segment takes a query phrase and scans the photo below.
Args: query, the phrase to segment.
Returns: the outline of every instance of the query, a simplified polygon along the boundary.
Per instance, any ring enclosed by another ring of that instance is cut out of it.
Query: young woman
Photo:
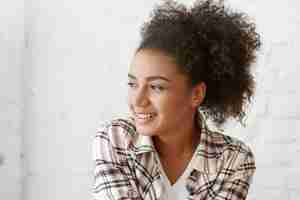
[[[184,199],[211,200],[240,200],[245,199],[255,170],[255,163],[253,155],[249,147],[239,140],[209,129],[205,121],[209,118],[219,127],[230,117],[235,118],[241,123],[245,115],[245,108],[253,96],[255,83],[250,68],[256,57],[255,54],[260,45],[259,35],[255,31],[255,25],[242,13],[234,12],[224,7],[224,5],[210,0],[198,1],[189,9],[173,1],[168,1],[161,5],[156,7],[150,20],[144,24],[141,33],[142,39],[132,60],[128,75],[129,83],[128,100],[131,116],[125,119],[117,119],[105,124],[98,130],[94,141],[95,167],[93,194],[95,200],[105,200],[133,199],[146,200],[180,200]]]

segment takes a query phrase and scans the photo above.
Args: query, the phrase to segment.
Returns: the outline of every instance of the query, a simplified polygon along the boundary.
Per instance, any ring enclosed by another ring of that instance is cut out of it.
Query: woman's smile
[[[156,117],[157,115],[154,113],[134,113],[134,118],[136,121],[137,122],[140,124],[146,124],[153,121]]]

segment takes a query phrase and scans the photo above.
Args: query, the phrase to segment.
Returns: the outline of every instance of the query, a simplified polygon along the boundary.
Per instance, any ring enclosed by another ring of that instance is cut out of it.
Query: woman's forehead
[[[151,50],[139,50],[135,55],[132,60],[129,70],[129,74],[133,75],[134,76],[141,76],[146,78],[150,76],[151,77],[161,76],[162,77],[174,77],[182,75],[179,70],[177,65],[175,62],[174,58],[163,53],[159,51]]]

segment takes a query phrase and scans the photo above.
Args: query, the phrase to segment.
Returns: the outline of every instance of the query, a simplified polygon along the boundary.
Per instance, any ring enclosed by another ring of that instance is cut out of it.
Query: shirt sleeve
[[[133,181],[127,162],[121,161],[119,154],[123,154],[124,152],[121,147],[114,146],[118,144],[113,144],[111,134],[115,134],[106,126],[101,126],[103,127],[99,128],[93,142],[93,159],[95,163],[94,173],[94,177],[92,191],[92,195],[94,200],[107,200],[130,199],[135,199],[133,190],[131,182]]]
[[[249,148],[248,147],[248,152],[240,155],[236,159],[236,165],[235,163],[236,168],[230,168],[230,166],[226,169],[224,170],[228,172],[232,171],[233,173],[224,180],[221,184],[220,190],[219,191],[215,193],[215,197],[211,199],[216,200],[245,200],[247,196],[248,192],[248,190],[252,181],[253,176],[256,169],[255,164],[255,160],[253,155]]]

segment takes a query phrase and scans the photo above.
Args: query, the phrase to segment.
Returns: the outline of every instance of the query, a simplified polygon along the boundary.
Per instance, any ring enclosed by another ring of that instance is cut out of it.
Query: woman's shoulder
[[[230,159],[234,157],[242,157],[240,158],[250,157],[254,159],[253,153],[249,145],[248,145],[243,141],[222,131],[216,130],[208,130],[209,133],[207,139],[207,143],[210,147],[215,149],[215,152],[219,155],[220,155],[226,160]]]
[[[95,136],[101,139],[101,138],[106,140],[110,142],[113,146],[118,147],[118,146],[123,147],[128,145],[132,139],[136,134],[136,130],[133,119],[129,117],[125,116],[126,117],[121,117],[113,118],[113,119],[101,122],[97,129],[96,134]]]
[[[208,130],[205,135],[207,136],[201,139],[204,139],[201,151],[202,155],[203,154],[206,161],[212,165],[210,165],[210,170],[215,170],[215,172],[220,172],[224,171],[232,173],[235,171],[244,171],[245,174],[251,174],[255,169],[255,159],[251,149],[246,143],[239,139],[233,136],[229,135],[223,131],[215,130]]]

